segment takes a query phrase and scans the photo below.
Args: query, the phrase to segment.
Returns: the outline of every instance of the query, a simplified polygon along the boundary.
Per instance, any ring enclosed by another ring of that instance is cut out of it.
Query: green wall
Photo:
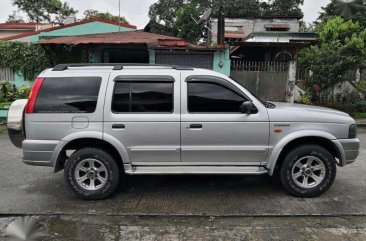
[[[29,86],[33,83],[30,81],[28,81],[24,80],[24,79],[23,75],[19,72],[16,72],[15,75],[14,80],[15,78],[14,83],[16,87],[25,86],[23,85],[27,86]]]
[[[222,50],[218,50],[214,53],[213,70],[219,72],[228,76],[230,76],[231,68],[230,52],[229,49],[226,49]],[[221,65],[220,67],[220,63],[222,63]]]
[[[155,54],[155,50],[150,49],[148,50],[149,52],[149,63],[151,64],[155,64],[156,63]]]

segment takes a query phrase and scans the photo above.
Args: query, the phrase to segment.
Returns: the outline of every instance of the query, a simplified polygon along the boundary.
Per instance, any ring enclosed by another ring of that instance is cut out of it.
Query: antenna
[[[198,25],[200,25],[205,22],[208,22],[208,20],[210,17],[212,13],[212,8],[208,10],[200,17],[201,18],[197,21],[193,16],[192,14],[191,16],[192,20]],[[205,28],[213,35],[217,38],[217,36],[209,27],[207,23],[204,27]]]
[[[202,24],[202,23],[207,21],[211,15],[212,13],[212,9],[210,9],[206,11],[201,17],[198,22],[198,24]]]
[[[197,21],[193,16],[192,14],[191,17],[196,24],[199,25],[207,21],[211,15],[212,13],[212,9],[207,10],[203,15],[202,15],[198,21]]]

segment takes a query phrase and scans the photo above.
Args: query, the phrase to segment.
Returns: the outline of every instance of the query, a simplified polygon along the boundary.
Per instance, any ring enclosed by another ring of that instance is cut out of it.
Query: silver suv
[[[15,100],[10,109],[8,119],[8,132],[12,143],[23,150],[23,162],[30,165],[52,167],[56,173],[63,169],[66,182],[79,197],[86,199],[103,199],[112,194],[118,185],[120,176],[124,174],[134,175],[147,174],[244,174],[277,176],[287,191],[296,197],[315,197],[326,191],[335,179],[337,165],[341,167],[353,162],[359,154],[359,142],[357,138],[355,121],[346,113],[319,107],[285,103],[263,102],[227,76],[208,70],[176,66],[107,64],[91,65],[59,65],[52,69],[45,70],[36,80],[28,100]]]

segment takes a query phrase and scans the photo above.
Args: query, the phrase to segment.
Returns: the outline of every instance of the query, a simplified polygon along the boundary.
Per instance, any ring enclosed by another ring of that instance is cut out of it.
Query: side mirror
[[[242,113],[247,113],[245,114],[249,115],[251,114],[252,106],[253,108],[253,103],[251,101],[247,101],[243,103],[240,107],[240,109]]]

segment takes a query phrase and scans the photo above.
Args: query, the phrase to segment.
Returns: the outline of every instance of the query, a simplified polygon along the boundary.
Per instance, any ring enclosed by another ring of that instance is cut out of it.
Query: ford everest
[[[132,175],[195,174],[275,175],[279,177],[284,188],[291,194],[298,197],[315,197],[326,191],[332,184],[336,176],[337,166],[342,167],[353,162],[359,154],[359,143],[355,121],[346,113],[321,107],[275,102],[263,102],[230,78],[214,71],[177,66],[130,64],[63,64],[44,71],[35,81],[28,100],[17,100],[11,105],[8,116],[8,133],[13,144],[23,150],[23,162],[30,165],[52,167],[55,172],[63,170],[65,179],[71,189],[80,197],[86,199],[103,199],[112,194],[118,185],[120,176],[124,174]]]

